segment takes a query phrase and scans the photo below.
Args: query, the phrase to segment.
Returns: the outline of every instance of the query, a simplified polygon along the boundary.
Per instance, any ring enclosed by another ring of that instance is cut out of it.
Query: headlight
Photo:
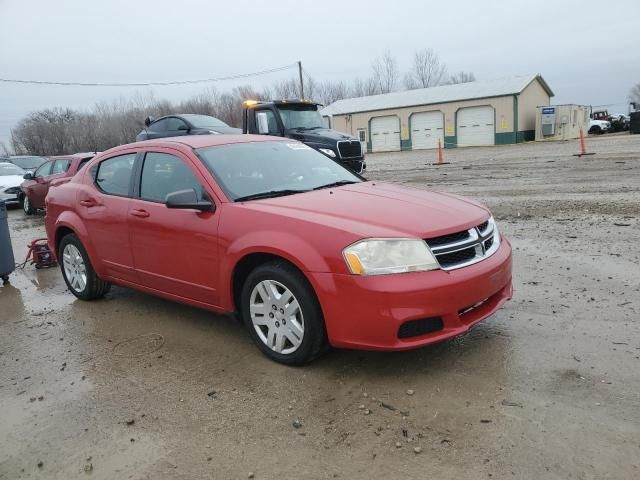
[[[493,242],[491,246],[486,252],[492,252],[498,249],[500,245],[500,235],[498,227],[493,216],[491,216],[488,221],[489,223],[487,229],[492,232]],[[483,233],[485,232],[480,232]]]
[[[419,239],[366,239],[355,243],[344,249],[343,254],[348,267],[352,274],[361,275],[374,275],[432,270],[440,268],[438,263],[424,241]]]
[[[321,151],[320,152],[330,157],[335,158],[336,156],[335,152],[333,150],[325,148],[321,148],[317,150]]]

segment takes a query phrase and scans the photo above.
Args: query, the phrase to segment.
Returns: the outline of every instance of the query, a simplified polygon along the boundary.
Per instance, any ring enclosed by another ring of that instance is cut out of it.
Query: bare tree
[[[377,85],[378,93],[388,93],[396,90],[399,75],[397,62],[390,52],[386,51],[383,55],[375,59],[372,64],[373,76],[374,83]]]
[[[461,71],[457,73],[450,76],[447,84],[454,84],[467,83],[476,81],[476,76],[471,72],[467,72]]]
[[[3,156],[7,157],[11,155],[11,153],[4,143],[5,142],[0,141],[0,155]]]
[[[364,80],[359,78],[355,78],[352,83],[352,86],[350,92],[350,97],[358,97],[374,95],[379,94],[378,84],[375,78],[371,77]]]
[[[39,155],[48,154],[57,154],[64,153],[68,146],[68,128],[75,119],[77,113],[69,109],[57,108],[33,112],[19,122],[17,127],[12,130],[12,139],[13,149],[17,152],[23,152],[25,151]]]
[[[327,81],[325,82],[321,82],[316,85],[314,89],[314,95],[310,98],[324,105],[328,105],[338,100],[350,97],[349,87],[345,82],[341,81],[331,82],[333,81]]]
[[[293,78],[281,81],[273,85],[273,92],[278,100],[279,99],[296,98],[300,97],[300,89],[299,80]]]
[[[432,49],[428,48],[415,52],[412,66],[409,72],[405,75],[404,82],[407,89],[427,88],[442,85],[446,80],[446,66],[440,60],[436,52]]]

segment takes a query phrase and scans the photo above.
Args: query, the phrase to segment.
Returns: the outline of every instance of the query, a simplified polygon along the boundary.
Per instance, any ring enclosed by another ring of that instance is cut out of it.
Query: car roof
[[[72,160],[74,159],[78,159],[83,160],[81,159],[91,158],[97,155],[102,152],[85,152],[81,153],[76,153],[67,155],[63,155],[48,157],[53,160],[58,159],[68,159]]]
[[[10,165],[14,167],[21,168],[19,169],[24,170],[18,165],[16,165],[8,161],[6,161],[2,158],[0,158],[0,165]]]
[[[164,115],[155,119],[151,122],[152,124],[160,120],[168,118],[175,117],[186,119],[189,119],[190,117],[201,116],[210,117],[219,120],[218,118],[211,115],[204,114],[182,113],[175,113],[177,114],[172,114]]]
[[[166,137],[158,139],[148,140],[128,144],[116,148],[121,148],[139,146],[175,147],[177,144],[187,146],[195,149],[228,144],[246,143],[272,141],[285,141],[296,142],[295,140],[287,139],[280,137],[261,135],[235,134],[213,134],[209,135],[189,135],[174,137]]]

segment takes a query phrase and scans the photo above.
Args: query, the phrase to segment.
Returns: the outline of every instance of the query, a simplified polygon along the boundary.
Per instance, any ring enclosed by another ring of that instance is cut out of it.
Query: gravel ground
[[[228,318],[117,287],[103,301],[84,303],[68,294],[58,270],[19,269],[0,293],[0,479],[130,478],[134,479],[423,478],[640,479],[640,220],[640,136],[605,136],[587,139],[595,156],[576,158],[577,142],[445,150],[447,165],[433,166],[435,151],[369,155],[369,178],[471,196],[488,204],[514,246],[514,299],[495,315],[462,337],[412,352],[390,353],[334,351],[305,368],[288,368],[266,360],[251,343],[241,326]],[[41,217],[25,217],[21,211],[11,211],[10,226],[17,259],[25,256],[27,241],[44,234]]]

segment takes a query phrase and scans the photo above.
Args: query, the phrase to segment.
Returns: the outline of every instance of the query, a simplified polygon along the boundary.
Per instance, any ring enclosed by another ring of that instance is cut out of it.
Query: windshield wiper
[[[243,201],[259,199],[270,198],[295,194],[300,193],[308,192],[309,190],[283,189],[279,190],[274,190],[263,192],[256,193],[236,198],[233,202],[239,202]]]
[[[361,183],[360,182],[348,180],[342,180],[338,181],[323,185],[313,188],[313,190],[317,190],[327,188],[340,186],[357,183]]]
[[[299,126],[301,127],[296,127],[293,129],[298,130],[304,130],[302,131],[310,130],[319,129],[324,127],[318,126],[313,126],[309,127]]]

